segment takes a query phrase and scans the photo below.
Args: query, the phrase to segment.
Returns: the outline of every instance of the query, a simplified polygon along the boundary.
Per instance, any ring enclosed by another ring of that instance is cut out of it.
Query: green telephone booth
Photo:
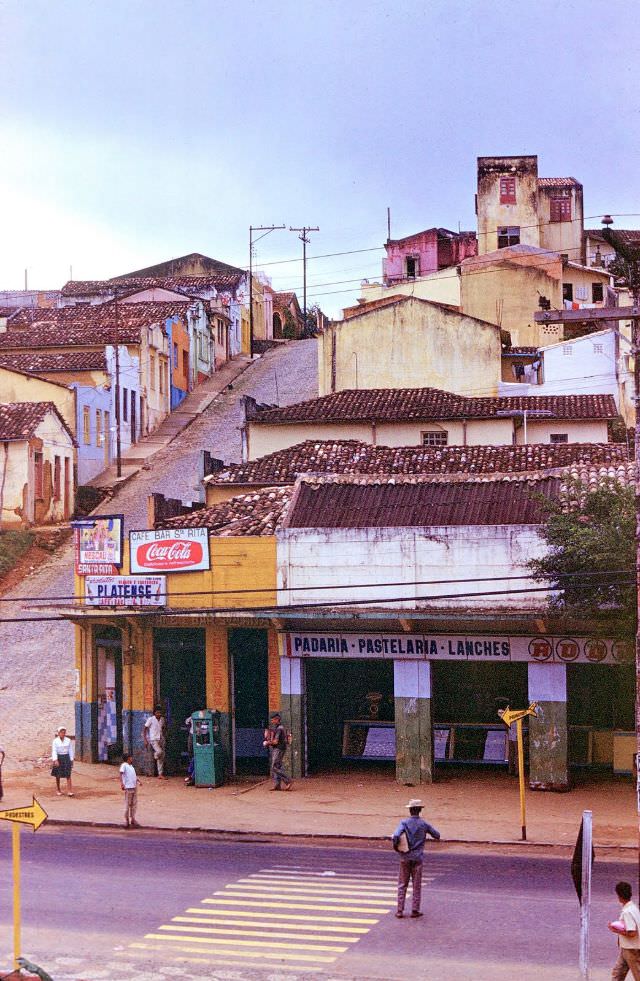
[[[223,782],[223,752],[219,740],[219,712],[207,710],[200,710],[192,713],[193,736],[194,772],[195,786],[204,787],[214,787],[221,786]]]

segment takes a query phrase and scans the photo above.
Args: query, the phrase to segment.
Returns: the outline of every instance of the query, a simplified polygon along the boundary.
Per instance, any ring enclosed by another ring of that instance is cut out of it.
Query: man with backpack
[[[393,846],[400,856],[400,863],[398,883],[397,918],[403,918],[406,893],[409,881],[412,881],[412,918],[417,918],[423,915],[420,910],[423,860],[423,853],[427,835],[439,841],[441,835],[436,829],[421,818],[420,813],[423,807],[422,801],[413,799],[406,806],[409,810],[409,817],[402,820],[393,834]]]
[[[284,769],[283,762],[289,739],[287,732],[281,722],[281,716],[279,712],[273,712],[270,717],[270,727],[265,732],[264,746],[270,749],[270,761],[271,775],[274,782],[273,791],[291,791],[292,781]]]

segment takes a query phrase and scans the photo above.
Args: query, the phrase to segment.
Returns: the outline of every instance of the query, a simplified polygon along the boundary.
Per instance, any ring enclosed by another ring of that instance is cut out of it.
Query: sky
[[[640,137],[637,65],[640,20],[633,0],[552,0],[385,0],[67,0],[0,0],[0,289],[23,288],[27,268],[29,288],[56,289],[69,279],[102,279],[195,251],[246,268],[250,225],[287,225],[256,244],[256,261],[278,289],[302,291],[302,245],[290,226],[320,226],[309,235],[308,297],[332,317],[355,299],[360,280],[379,278],[390,207],[392,238],[435,226],[475,229],[474,201],[477,155],[538,153],[540,176],[574,176],[584,184],[586,225],[598,227],[601,213],[617,215],[615,227],[640,227]]]

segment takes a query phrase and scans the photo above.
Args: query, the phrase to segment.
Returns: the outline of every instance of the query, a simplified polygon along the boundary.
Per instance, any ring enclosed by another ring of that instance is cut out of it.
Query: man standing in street
[[[409,817],[401,821],[393,835],[393,847],[400,855],[397,908],[396,917],[403,918],[405,901],[409,879],[412,883],[412,918],[417,918],[423,915],[420,910],[423,860],[423,853],[427,835],[439,841],[441,835],[436,829],[422,819],[420,815],[423,805],[421,800],[413,799],[406,806],[409,810]]]
[[[619,955],[612,971],[612,981],[624,981],[630,971],[634,981],[640,981],[640,911],[635,903],[631,900],[632,888],[628,882],[622,881],[617,883],[615,889],[618,900],[622,906],[619,920],[608,923],[608,928],[618,936]]]
[[[291,779],[284,769],[283,762],[288,742],[286,730],[281,723],[281,716],[279,712],[273,712],[270,717],[271,723],[269,728],[265,733],[264,746],[270,749],[270,762],[271,774],[274,784],[271,790],[276,791],[284,790],[291,791],[292,783]]]
[[[165,732],[166,726],[161,705],[156,705],[153,715],[147,719],[144,726],[143,735],[145,746],[152,749],[157,768],[157,773],[158,779],[163,780],[167,778],[164,775],[165,745]]]
[[[129,753],[124,756],[123,762],[120,767],[120,773],[121,787],[125,796],[125,827],[139,828],[140,826],[136,820],[137,796],[137,788],[140,782],[138,779],[133,763],[133,754]]]

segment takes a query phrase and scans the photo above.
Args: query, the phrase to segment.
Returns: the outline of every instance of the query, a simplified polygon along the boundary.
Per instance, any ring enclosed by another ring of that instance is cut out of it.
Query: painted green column
[[[566,665],[562,663],[529,663],[528,668],[528,693],[530,701],[538,701],[538,716],[529,718],[529,784],[532,790],[566,791],[569,787]]]
[[[302,659],[293,657],[283,656],[280,660],[281,690],[281,708],[283,725],[291,731],[292,741],[285,759],[285,769],[290,769],[292,778],[297,779],[306,775],[305,730],[305,723],[303,709],[304,672]]]
[[[396,778],[398,782],[410,786],[422,783],[431,783],[433,779],[433,752],[431,698],[431,665],[429,661],[415,660],[394,660],[394,691],[396,746]]]

